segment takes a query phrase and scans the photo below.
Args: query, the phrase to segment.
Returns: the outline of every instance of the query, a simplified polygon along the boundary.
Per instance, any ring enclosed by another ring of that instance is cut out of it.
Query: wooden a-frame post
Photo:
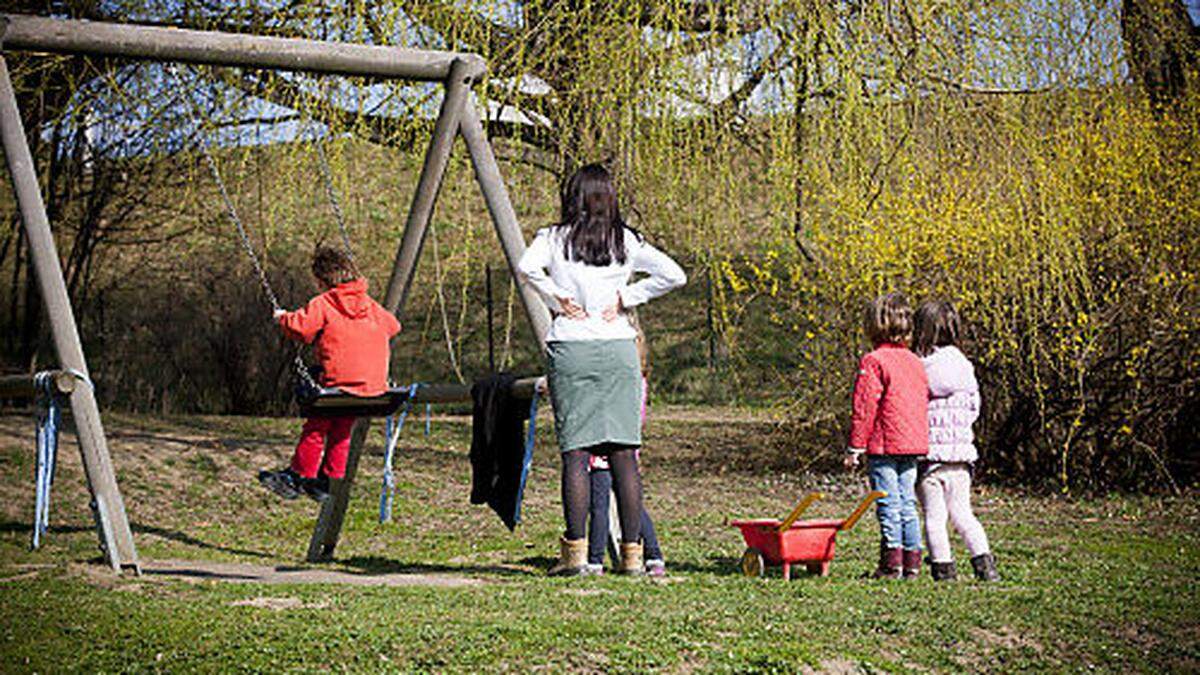
[[[27,143],[6,61],[0,54],[0,134],[41,296],[50,321],[56,354],[62,368],[78,373],[84,384],[71,391],[70,402],[88,486],[92,497],[90,504],[104,554],[115,572],[128,568],[140,573],[140,566],[123,502],[115,477],[97,404],[57,252],[37,180],[35,166]]]
[[[43,301],[49,315],[60,366],[87,378],[88,370],[10,78],[2,54],[6,49],[230,66],[293,70],[315,73],[444,82],[446,92],[413,199],[384,306],[401,315],[454,140],[461,132],[512,275],[524,250],[524,239],[470,92],[470,86],[484,75],[487,67],[478,55],[122,24],[55,19],[18,15],[0,15],[0,132]],[[83,385],[72,392],[71,403],[101,542],[112,569],[139,568],[137,555],[113,469],[92,387]],[[309,561],[328,560],[336,546],[369,422],[364,419],[355,425],[345,480],[335,482],[331,498],[323,506],[307,553]],[[539,345],[544,343],[551,316],[538,295],[524,284],[519,286],[523,306]]]
[[[452,64],[446,91],[417,185],[383,306],[400,317],[409,293],[437,196],[457,132],[463,135],[481,189],[512,274],[516,277],[516,265],[525,249],[524,239],[490,144],[486,137],[460,63]],[[339,538],[363,446],[370,426],[370,418],[360,418],[353,429],[344,480],[334,482],[330,497],[323,504],[308,548],[307,559],[310,563],[330,560]],[[550,324],[550,315],[540,297],[525,284],[519,284],[521,299],[537,341],[543,346]]]

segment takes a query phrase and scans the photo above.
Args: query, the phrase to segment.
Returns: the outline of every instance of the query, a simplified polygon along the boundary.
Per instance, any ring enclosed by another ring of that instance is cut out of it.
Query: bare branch
[[[758,2],[733,3],[710,0],[696,0],[689,3],[682,13],[674,11],[671,4],[657,3],[647,3],[643,6],[638,25],[666,30],[680,30],[688,32],[728,32],[740,34],[752,33],[764,28],[761,9]]]
[[[411,0],[401,4],[402,10],[409,17],[439,34],[448,44],[448,48],[458,50],[468,49],[481,52],[486,55],[494,55],[506,50],[512,45],[514,38],[508,29],[487,19],[477,12],[460,8],[451,3],[438,0]],[[368,11],[364,17],[374,40],[381,44],[391,44],[391,36],[387,35],[377,17]],[[480,41],[476,44],[461,37],[464,27],[469,35],[478,36]]]
[[[1028,95],[1035,95],[1047,93],[1056,90],[1050,86],[1023,88],[979,87],[965,84],[922,70],[921,75],[926,79],[965,94],[987,96]]]

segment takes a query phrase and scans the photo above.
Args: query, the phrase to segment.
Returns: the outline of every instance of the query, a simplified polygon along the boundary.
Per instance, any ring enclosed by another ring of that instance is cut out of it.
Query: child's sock
[[[646,575],[654,577],[666,576],[665,563],[661,558],[655,558],[653,559],[647,559],[645,563]]]

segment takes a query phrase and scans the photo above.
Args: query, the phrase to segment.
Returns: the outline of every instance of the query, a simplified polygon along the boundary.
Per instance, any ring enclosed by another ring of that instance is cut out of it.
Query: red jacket
[[[288,337],[311,344],[315,341],[316,354],[323,371],[321,378],[321,386],[341,388],[349,393],[362,396],[375,396],[388,389],[389,340],[401,330],[400,321],[367,294],[367,281],[361,278],[344,283],[316,296],[303,309],[283,314],[279,319],[279,325]]]
[[[903,345],[886,343],[862,357],[853,393],[853,411],[850,448],[865,448],[869,455],[925,455],[929,450],[929,432],[927,411],[928,399],[928,387],[925,369],[917,356]]]

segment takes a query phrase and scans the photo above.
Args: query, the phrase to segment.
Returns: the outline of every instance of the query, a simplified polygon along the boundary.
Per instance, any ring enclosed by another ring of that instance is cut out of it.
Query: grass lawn
[[[26,416],[0,416],[0,672],[301,670],[470,671],[512,670],[829,672],[1010,670],[1197,671],[1200,667],[1200,516],[1197,495],[1066,500],[977,487],[976,506],[992,540],[1005,580],[999,584],[866,581],[858,577],[872,565],[878,540],[872,518],[842,536],[829,578],[745,579],[736,566],[744,545],[727,517],[782,517],[804,491],[826,491],[809,515],[841,518],[865,491],[865,477],[767,471],[755,459],[771,430],[771,422],[733,410],[653,410],[644,457],[647,503],[661,534],[671,576],[664,580],[604,578],[565,580],[545,577],[562,526],[551,421],[543,418],[521,526],[511,534],[487,508],[468,505],[470,419],[437,417],[427,439],[416,424],[407,426],[397,462],[398,490],[393,524],[376,522],[380,456],[365,457],[335,564],[320,566],[365,578],[404,572],[421,579],[467,579],[477,583],[392,586],[246,583],[149,575],[116,578],[99,561],[75,439],[65,434],[53,497],[52,528],[42,551],[27,551],[33,499],[32,421]],[[298,428],[297,420],[217,417],[156,418],[108,416],[111,452],[143,560],[191,559],[284,567],[301,566],[317,508],[310,501],[281,502],[254,483],[255,471],[284,464]],[[371,451],[380,450],[380,432],[373,428]]]

